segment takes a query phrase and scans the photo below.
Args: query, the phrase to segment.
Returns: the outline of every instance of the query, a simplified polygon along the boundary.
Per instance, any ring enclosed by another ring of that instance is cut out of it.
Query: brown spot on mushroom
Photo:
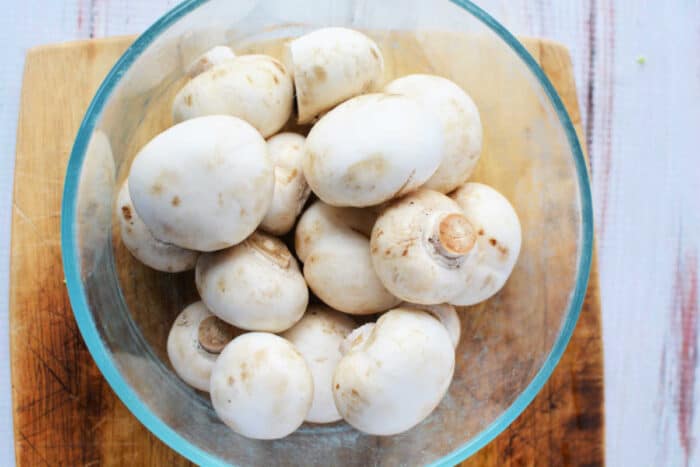
[[[121,209],[123,217],[128,221],[132,219],[132,215],[130,207],[128,205],[124,205]]]
[[[379,55],[377,51],[376,51],[374,47],[372,47],[371,49],[370,47],[370,52],[375,59],[375,60],[379,61]]]
[[[251,376],[248,370],[246,362],[242,362],[240,367],[241,373],[241,378],[243,382],[246,382],[249,378]]]
[[[339,383],[338,385],[337,383],[335,386],[335,389],[339,389],[340,387]]]
[[[317,65],[313,67],[314,78],[315,77],[319,82],[323,82],[326,80],[327,76],[325,69]]]
[[[219,277],[219,278],[217,281],[217,286],[218,290],[222,293],[225,293],[226,289],[226,285],[225,278],[223,277]]]
[[[268,351],[265,349],[261,349],[256,351],[253,355],[254,364],[256,365],[260,365],[267,359],[268,355]]]
[[[191,106],[192,104],[192,95],[190,94],[186,94],[183,99],[186,106]]]
[[[484,235],[484,231],[483,228],[481,229],[479,229],[478,234],[479,235]]]
[[[274,84],[279,84],[279,79],[276,74],[275,76],[273,73],[272,77],[273,75],[273,81],[276,83]]]
[[[224,76],[228,73],[226,68],[222,67],[216,67],[215,69],[214,67],[212,74],[211,73],[212,80],[214,80]]]
[[[172,206],[176,207],[180,205],[180,199],[178,196],[174,196],[171,201]]]
[[[490,237],[489,242],[492,246],[496,246],[497,244],[497,240],[495,238],[491,238]]]
[[[271,61],[274,66],[284,75],[286,74],[286,71],[284,67],[279,61],[272,59]]]
[[[127,227],[126,230],[127,233],[129,234],[133,233],[133,229],[131,227]]]
[[[378,247],[375,245],[371,247],[371,254],[372,252],[374,254],[378,252]]]
[[[402,257],[406,257],[408,254],[409,248],[407,247],[403,250],[402,255]]]
[[[505,256],[507,255],[509,250],[506,247],[499,244],[497,247],[498,251],[503,255]]]
[[[233,386],[235,382],[235,378],[233,376],[229,376],[227,379],[227,382],[229,386]]]
[[[373,180],[381,177],[390,170],[390,164],[388,164],[383,154],[379,153],[374,153],[365,159],[351,165],[347,169],[342,178],[345,184],[352,186],[356,189],[361,190],[365,189],[367,184]]]
[[[198,330],[198,340],[201,347],[208,352],[214,354],[219,354],[223,349],[233,338],[235,334],[233,327],[215,316],[209,316],[200,323]]]
[[[242,217],[246,216],[247,214],[247,210],[245,208],[241,207],[239,211],[239,216]]]
[[[151,191],[150,189],[151,194],[156,195],[158,195],[162,193],[163,189],[162,185],[160,183],[156,183],[151,186]]]

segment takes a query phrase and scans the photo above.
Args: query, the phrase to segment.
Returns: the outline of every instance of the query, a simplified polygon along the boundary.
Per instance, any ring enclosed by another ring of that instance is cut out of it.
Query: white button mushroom
[[[268,140],[268,154],[274,166],[275,182],[273,197],[271,205],[260,226],[264,230],[274,235],[284,235],[293,227],[294,223],[310,194],[310,189],[304,177],[301,163],[304,152],[305,138],[299,134],[291,133],[279,133]]]
[[[132,204],[129,193],[128,180],[125,180],[118,194],[115,210],[120,222],[120,231],[122,242],[133,256],[147,266],[160,271],[169,272],[179,272],[188,270],[195,267],[199,252],[183,248],[163,242],[155,238],[141,220]]]
[[[235,54],[231,48],[227,46],[215,46],[201,55],[187,66],[185,71],[190,78],[192,78],[229,59],[235,58]]]
[[[361,207],[375,205],[415,190],[430,178],[441,163],[444,144],[442,126],[437,118],[425,110],[416,100],[404,96],[388,94],[370,94],[354,98],[338,106],[319,120],[308,135],[303,166],[306,179],[314,192],[325,202],[332,205]]]
[[[178,122],[197,117],[216,114],[236,116],[249,122],[265,137],[273,135],[285,124],[291,115],[293,104],[293,86],[291,77],[282,64],[270,56],[262,55],[243,55],[224,61],[193,78],[178,92],[173,103],[173,120]]]
[[[454,306],[447,304],[425,305],[413,304],[406,302],[401,304],[400,308],[413,309],[428,312],[441,322],[445,327],[449,335],[451,341],[454,348],[458,346],[461,334],[461,323],[457,312]]]
[[[175,371],[187,384],[203,391],[209,391],[211,371],[219,354],[226,344],[232,340],[238,333],[236,329],[220,320],[209,311],[201,301],[192,304],[185,308],[177,317],[169,333],[167,341],[167,351],[169,359]]]
[[[410,429],[428,416],[440,402],[449,387],[454,372],[455,354],[448,334],[444,326],[433,317],[425,312],[399,308],[388,312],[381,316],[374,326],[370,327],[366,339],[351,335],[347,339],[356,339],[357,343],[351,346],[336,368],[333,380],[333,394],[338,411],[349,424],[361,431],[375,435],[393,435]]]
[[[242,329],[258,331],[281,332],[293,326],[303,315],[308,303],[308,289],[297,263],[284,243],[274,237],[256,231],[244,242],[229,249],[211,253],[202,254],[197,262],[195,278],[197,288],[203,301],[216,316]]]
[[[380,49],[372,39],[357,31],[336,27],[330,27],[317,30],[293,40],[286,46],[284,59],[288,69],[293,72],[298,112],[298,122],[303,124],[311,122],[315,117],[349,98],[372,91],[380,85],[383,78],[384,63]]]
[[[222,421],[236,432],[246,437],[256,439],[277,439],[287,436],[302,424],[311,406],[314,392],[312,375],[304,359],[295,347],[285,339],[270,333],[253,332],[241,335],[226,346],[217,360],[211,372],[210,393],[213,407]]]
[[[482,127],[478,109],[469,95],[455,83],[445,78],[433,75],[413,74],[394,80],[385,87],[384,92],[405,95],[416,99],[437,117],[442,125],[445,144],[442,163],[435,173],[423,187],[446,193],[450,192],[467,181],[477,163],[482,149]]]
[[[314,423],[329,423],[337,421],[342,418],[336,409],[332,393],[332,379],[336,367],[341,358],[340,345],[356,325],[348,316],[321,305],[312,305],[298,323],[281,335],[296,347],[305,359],[314,379],[314,396],[311,408],[306,417],[306,421]]]
[[[304,276],[310,288],[320,299],[333,308],[350,314],[370,314],[386,310],[398,304],[401,300],[393,296],[382,284],[373,268],[369,248],[368,232],[376,215],[369,211],[352,208],[336,208],[318,201],[305,211],[298,223],[295,234],[295,242],[297,255],[304,264]]]
[[[144,146],[134,160],[129,177],[129,191],[136,211],[153,235],[162,241],[192,250],[207,251],[222,249],[240,242],[252,233],[260,223],[268,209],[273,195],[274,178],[272,165],[268,159],[266,142],[252,126],[240,119],[228,116],[209,116],[189,120],[165,130]]]
[[[468,272],[464,267],[466,259],[472,254],[476,240],[476,233],[456,202],[439,192],[422,189],[417,192],[390,203],[377,220],[371,233],[371,255],[374,268],[383,285],[394,295],[408,302],[422,304],[436,304],[448,302],[463,290]]]
[[[502,288],[512,272],[520,252],[522,236],[520,223],[514,208],[503,195],[489,186],[477,183],[468,183],[450,195],[458,204],[477,233],[477,250],[475,255],[468,260],[467,268],[470,273],[467,277],[464,290],[449,302],[459,306],[473,305],[489,298]]]

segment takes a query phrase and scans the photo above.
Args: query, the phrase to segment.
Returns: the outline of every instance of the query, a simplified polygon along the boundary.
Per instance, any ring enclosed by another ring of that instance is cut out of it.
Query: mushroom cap
[[[464,287],[468,271],[464,267],[465,259],[473,254],[475,233],[461,212],[459,205],[444,194],[430,190],[422,189],[388,205],[376,222],[371,234],[370,249],[373,266],[380,280],[390,293],[408,302],[422,304],[434,304],[445,303],[459,294]]]
[[[210,49],[198,57],[187,66],[185,71],[188,76],[192,78],[229,59],[235,58],[235,54],[231,48],[227,46],[215,46]]]
[[[373,268],[369,248],[369,239],[344,222],[349,222],[356,225],[367,223],[366,219],[375,217],[370,211],[362,213],[355,209],[331,207],[318,200],[302,216],[297,227],[296,236],[297,253],[304,262],[303,272],[307,283],[313,292],[325,303],[338,310],[352,314],[370,314],[386,310],[400,303],[400,299],[393,296],[382,284]]]
[[[342,234],[334,235],[320,240],[304,263],[303,274],[310,288],[323,302],[345,313],[363,315],[384,311],[402,302],[386,289],[374,271],[369,249],[369,239],[355,232],[346,231]]]
[[[144,223],[157,239],[185,248],[202,251],[219,250],[240,242],[254,231],[266,213],[272,200],[274,179],[272,164],[268,160],[265,141],[251,125],[236,117],[219,115],[196,118],[171,127],[154,138],[141,149],[134,160],[129,177],[129,190],[133,204]]]
[[[505,284],[513,270],[520,252],[522,239],[521,226],[516,212],[507,199],[495,189],[481,183],[468,183],[450,195],[458,204],[477,233],[477,246],[475,255],[468,260],[467,267],[469,274],[466,279],[465,286],[461,293],[449,300],[452,304],[460,306],[472,305],[487,299],[497,293]]]
[[[265,137],[273,135],[285,124],[291,115],[293,104],[293,86],[291,77],[282,64],[272,57],[265,55],[244,55],[223,61],[190,80],[177,94],[173,102],[173,118],[175,122],[208,115],[231,115],[247,121]]]
[[[342,342],[339,349],[342,356],[345,356],[352,348],[357,346],[364,342],[372,335],[372,331],[376,323],[372,322],[368,322],[354,329]]]
[[[277,439],[285,437],[297,429],[303,422],[312,404],[314,389],[312,375],[302,355],[289,341],[273,334],[257,332],[240,335],[226,346],[215,363],[211,373],[210,392],[213,407],[222,421],[240,435],[255,439]]]
[[[377,93],[356,97],[338,106],[321,118],[311,130],[307,138],[303,166],[306,180],[319,198],[331,205],[360,207],[376,205],[417,189],[431,177],[441,162],[444,143],[442,127],[438,119],[428,112],[414,99],[399,95]]]
[[[257,331],[280,332],[292,327],[303,315],[308,303],[308,289],[297,263],[284,243],[276,238],[260,232],[256,232],[243,242],[229,249],[201,255],[196,266],[195,280],[200,296],[209,309],[221,319],[242,329]]]
[[[457,312],[454,306],[446,303],[434,305],[422,305],[405,302],[400,305],[401,308],[413,309],[427,312],[434,316],[437,319],[444,325],[449,335],[452,344],[455,349],[458,346],[461,335],[461,323]]]
[[[447,331],[443,325],[431,315],[422,311],[399,308],[383,314],[370,330],[370,335],[351,347],[338,364],[333,379],[333,394],[338,411],[349,424],[361,431],[375,435],[393,435],[410,429],[428,416],[440,402],[449,387],[454,372],[455,354]]]
[[[472,173],[479,159],[482,147],[483,131],[478,109],[469,95],[460,87],[448,79],[434,75],[414,74],[395,79],[383,89],[388,93],[401,94],[416,99],[437,117],[442,125],[444,141],[443,159],[441,164],[433,175],[425,184],[425,188],[447,193],[462,185]]]
[[[371,209],[347,208],[340,208],[328,205],[320,201],[316,201],[305,211],[299,220],[295,233],[295,251],[300,260],[304,262],[312,249],[320,239],[331,236],[349,229],[368,238],[378,214]]]
[[[285,49],[285,63],[294,76],[299,123],[303,124],[311,122],[315,117],[352,97],[372,91],[380,85],[383,78],[384,62],[380,49],[374,41],[358,31],[337,27],[328,27],[311,32],[289,42]]]
[[[122,242],[133,256],[147,266],[156,270],[166,272],[180,272],[194,268],[199,255],[198,251],[186,249],[160,241],[154,237],[140,218],[132,204],[129,192],[128,180],[125,180],[118,194],[115,210],[120,222],[120,231]]]
[[[275,135],[267,141],[268,149],[268,154],[274,166],[275,183],[271,205],[262,222],[260,228],[274,235],[282,235],[287,233],[293,226],[304,205],[310,194],[310,189],[304,177],[301,163],[304,151],[305,138],[299,134],[286,132]]]
[[[336,408],[332,393],[332,380],[334,371],[341,358],[340,346],[343,341],[356,325],[348,316],[322,305],[311,305],[301,320],[281,336],[290,341],[303,356],[311,372],[314,382],[314,396],[311,408],[306,417],[306,421],[314,423],[330,423],[342,419]]]
[[[209,391],[209,386],[211,371],[218,356],[219,348],[209,348],[212,352],[206,350],[200,343],[200,334],[203,328],[213,328],[219,330],[219,335],[225,343],[229,341],[236,335],[236,330],[216,318],[206,307],[203,302],[199,301],[187,306],[178,316],[172,326],[167,339],[167,353],[170,361],[175,371],[188,385],[203,391]]]

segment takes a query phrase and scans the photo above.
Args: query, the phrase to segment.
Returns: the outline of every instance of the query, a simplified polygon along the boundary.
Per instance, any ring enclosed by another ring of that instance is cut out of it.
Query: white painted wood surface
[[[515,33],[553,38],[566,44],[571,50],[591,161],[602,292],[606,390],[606,455],[610,466],[669,466],[700,465],[700,388],[696,376],[698,369],[698,255],[700,248],[700,1],[694,0],[484,0],[479,3]],[[1,0],[3,14],[0,18],[0,169],[0,465],[13,465],[7,328],[10,213],[15,134],[24,53],[34,45],[75,39],[141,32],[177,0]]]

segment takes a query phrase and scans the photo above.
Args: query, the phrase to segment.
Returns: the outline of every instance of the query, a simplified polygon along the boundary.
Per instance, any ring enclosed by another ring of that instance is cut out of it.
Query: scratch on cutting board
[[[16,202],[13,202],[13,205],[18,215],[26,222],[37,232],[39,232],[38,228],[31,217],[30,217],[18,206]]]
[[[22,430],[18,430],[18,432],[20,436],[24,441],[31,449],[32,451],[36,453],[39,458],[44,464],[48,466],[50,465],[44,457],[29,439],[23,432]]]
[[[698,291],[697,256],[695,251],[690,251],[684,255],[679,251],[676,263],[676,274],[674,284],[674,300],[673,309],[678,327],[677,331],[680,338],[679,352],[677,362],[680,380],[677,398],[678,414],[678,426],[681,446],[684,452],[685,466],[689,465],[693,447],[693,440],[692,427],[694,411],[694,406],[693,402],[697,362],[698,341]]]

